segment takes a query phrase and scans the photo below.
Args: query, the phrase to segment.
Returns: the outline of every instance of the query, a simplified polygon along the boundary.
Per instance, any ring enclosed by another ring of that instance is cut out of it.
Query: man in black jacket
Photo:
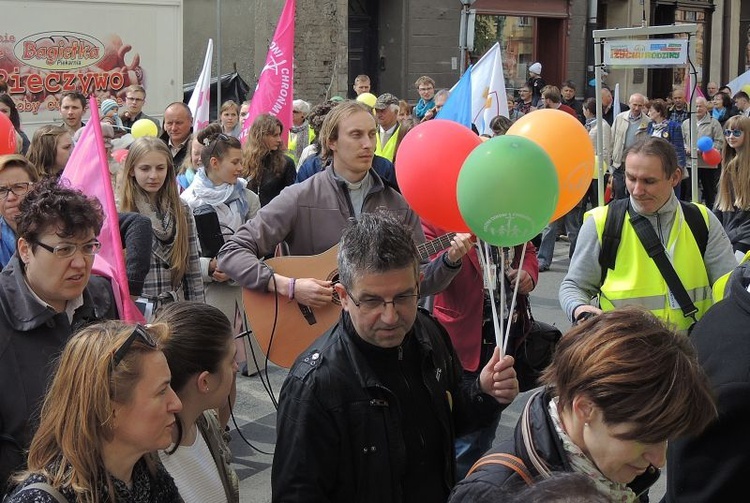
[[[71,335],[85,324],[105,319],[117,319],[117,314],[110,282],[101,277],[91,276],[94,257],[101,245],[96,238],[102,226],[103,214],[99,202],[75,190],[59,186],[53,179],[36,185],[21,204],[18,225],[17,251],[0,276],[0,403],[0,494],[3,494],[9,475],[25,466],[25,453],[32,439],[47,385],[54,371],[56,359]]]
[[[750,437],[747,430],[747,419],[750,414],[750,306],[750,264],[744,263],[733,271],[726,286],[725,298],[713,306],[695,326],[689,337],[697,350],[699,362],[708,376],[717,399],[718,419],[699,435],[670,442],[667,454],[667,491],[663,503],[732,501],[745,492],[750,474]]]
[[[310,346],[295,362],[281,390],[277,426],[277,438],[272,477],[273,501],[388,502],[445,501],[454,482],[454,436],[492,421],[494,411],[512,401],[519,392],[511,357],[500,358],[497,351],[475,382],[462,384],[460,362],[444,329],[428,315],[418,311],[419,285],[419,261],[411,230],[385,212],[363,213],[358,221],[344,231],[338,254],[340,282],[334,286],[344,310],[340,322]]]

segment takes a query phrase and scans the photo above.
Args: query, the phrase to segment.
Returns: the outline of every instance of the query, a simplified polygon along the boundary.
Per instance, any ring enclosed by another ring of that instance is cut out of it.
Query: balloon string
[[[502,351],[502,331],[498,324],[497,307],[494,300],[494,295],[496,288],[496,284],[493,285],[493,278],[490,277],[492,266],[492,257],[489,252],[489,248],[486,242],[478,242],[476,244],[480,261],[482,265],[490,301],[492,312],[492,317],[497,347]],[[484,250],[483,252],[482,246],[484,246]],[[500,355],[502,358],[503,354]]]
[[[502,246],[498,246],[497,249],[500,255],[500,273],[497,277],[500,284],[500,335],[499,342],[497,346],[501,349],[500,354],[501,358],[505,353],[505,348],[506,344],[503,335],[505,332],[505,308],[508,306],[505,298],[505,255]]]
[[[522,266],[525,258],[526,244],[524,243],[521,254],[516,276],[514,289],[511,302],[511,306],[509,311],[508,322],[506,329],[504,340],[504,345],[502,349],[502,355],[506,354],[512,317],[515,309],[520,282]],[[503,285],[504,283],[504,275],[503,277]]]

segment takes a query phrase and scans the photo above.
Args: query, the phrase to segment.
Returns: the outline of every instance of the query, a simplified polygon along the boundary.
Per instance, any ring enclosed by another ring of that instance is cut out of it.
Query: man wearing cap
[[[530,76],[527,83],[532,92],[532,106],[535,108],[539,106],[542,99],[542,89],[546,86],[546,82],[541,78],[542,66],[538,61],[529,66],[529,74]]]
[[[399,108],[398,98],[389,93],[384,93],[379,96],[374,105],[378,126],[376,140],[376,147],[375,154],[386,158],[392,162],[395,157],[398,140],[398,132],[400,125],[397,119]]]

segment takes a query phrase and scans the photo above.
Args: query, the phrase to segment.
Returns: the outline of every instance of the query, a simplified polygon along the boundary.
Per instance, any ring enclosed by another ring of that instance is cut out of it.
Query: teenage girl
[[[172,156],[166,144],[156,137],[140,137],[131,145],[123,170],[123,180],[120,187],[120,210],[140,213],[150,219],[153,231],[151,265],[145,280],[142,295],[151,303],[154,314],[164,304],[180,300],[204,301],[204,291],[201,276],[197,236],[193,215],[180,199],[175,178],[175,168]]]

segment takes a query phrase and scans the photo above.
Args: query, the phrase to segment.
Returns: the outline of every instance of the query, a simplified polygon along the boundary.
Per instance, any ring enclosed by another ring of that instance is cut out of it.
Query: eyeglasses
[[[407,294],[395,296],[390,302],[378,297],[369,298],[358,300],[351,295],[347,289],[347,295],[348,295],[354,304],[358,308],[364,313],[384,312],[389,304],[392,304],[395,310],[415,307],[420,295],[419,293],[419,289],[417,286],[417,292],[413,294]]]
[[[120,347],[115,350],[112,360],[112,368],[116,367],[121,362],[136,339],[138,339],[149,347],[152,348],[156,348],[157,344],[156,342],[143,326],[139,324],[136,326],[131,334]]]
[[[11,192],[18,197],[25,195],[30,189],[34,182],[19,182],[11,185],[5,186],[0,187],[0,200],[6,199]]]
[[[725,129],[724,132],[724,136],[727,137],[733,136],[737,138],[741,136],[742,136],[743,132],[742,130],[735,129],[733,130],[729,129]]]
[[[146,99],[142,98],[126,96],[126,101],[139,102],[141,102],[145,100]]]
[[[53,254],[58,258],[67,258],[73,256],[79,248],[83,254],[89,256],[93,256],[99,253],[102,245],[98,240],[94,240],[87,243],[80,245],[65,243],[53,247],[37,241],[35,243],[44,249]]]

